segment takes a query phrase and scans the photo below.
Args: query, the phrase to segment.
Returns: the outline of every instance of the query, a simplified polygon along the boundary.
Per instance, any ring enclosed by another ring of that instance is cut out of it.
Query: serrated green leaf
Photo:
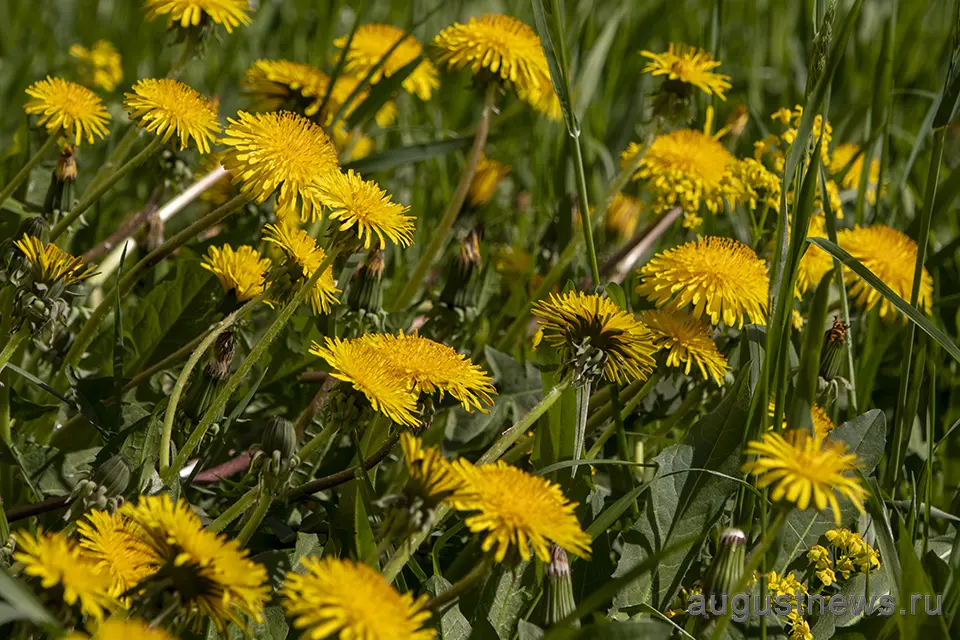
[[[440,636],[444,640],[464,640],[470,637],[472,630],[470,623],[461,611],[458,603],[451,606],[445,607],[439,621]],[[433,574],[422,586],[422,591],[435,597],[451,588],[452,584],[442,576]]]

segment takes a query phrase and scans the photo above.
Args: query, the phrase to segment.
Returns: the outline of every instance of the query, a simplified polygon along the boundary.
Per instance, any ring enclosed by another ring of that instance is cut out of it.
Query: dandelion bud
[[[292,422],[281,417],[275,415],[269,421],[264,431],[262,439],[263,450],[268,456],[278,451],[281,461],[289,460],[296,453],[298,444],[296,432]]]
[[[61,182],[74,182],[77,178],[78,174],[78,170],[75,153],[75,147],[71,145],[66,145],[62,150],[55,166],[54,177]]]
[[[74,184],[77,178],[78,170],[75,154],[75,147],[67,144],[62,150],[54,168],[44,202],[44,212],[49,214],[54,212],[68,209],[72,206]]]
[[[226,331],[217,338],[214,345],[214,353],[211,362],[207,365],[215,367],[220,378],[224,379],[229,376],[230,369],[235,352],[235,337],[233,331]]]
[[[94,471],[93,478],[94,482],[100,487],[104,488],[106,497],[113,497],[122,495],[128,487],[131,479],[131,470],[127,462],[124,457],[119,454],[110,458],[103,463]]]
[[[566,550],[553,543],[550,550],[551,559],[546,569],[547,585],[547,602],[546,625],[555,625],[572,613],[576,608],[572,585],[571,575]],[[579,628],[579,620],[571,622],[574,627]]]
[[[820,359],[819,377],[827,381],[832,380],[838,376],[842,362],[847,339],[847,333],[849,326],[835,317],[832,327],[825,332]]]
[[[44,218],[40,216],[34,216],[25,219],[21,224],[16,233],[16,238],[21,238],[25,235],[38,238],[43,242],[47,242],[49,238],[49,226]]]
[[[383,253],[380,249],[373,249],[368,252],[364,261],[356,270],[350,289],[348,297],[348,306],[352,310],[377,313],[382,310],[382,277],[385,265]]]
[[[474,228],[461,243],[457,257],[448,272],[445,286],[440,296],[440,302],[450,308],[468,308],[475,305],[480,283],[479,277],[482,265],[482,258],[479,245],[481,234],[478,228]]]
[[[720,536],[716,555],[706,574],[703,584],[705,596],[719,598],[730,595],[740,582],[744,573],[746,536],[742,530],[735,528],[728,528]]]

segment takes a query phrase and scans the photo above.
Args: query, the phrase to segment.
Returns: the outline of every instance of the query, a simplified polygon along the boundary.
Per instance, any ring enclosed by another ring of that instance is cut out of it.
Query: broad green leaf
[[[470,623],[461,611],[459,605],[455,603],[450,606],[444,607],[439,622],[439,630],[443,640],[464,640],[470,637],[472,630]],[[432,596],[436,596],[450,589],[452,584],[441,575],[432,575],[422,586],[422,591]]]
[[[497,565],[492,576],[486,581],[480,594],[472,618],[474,631],[470,638],[498,638],[502,640],[511,640],[521,614],[525,611],[533,597],[535,574],[532,563],[523,562],[514,568],[505,564]]]
[[[249,637],[259,640],[284,640],[288,637],[290,626],[281,606],[269,606],[263,609],[263,621],[259,623],[254,622],[251,626],[249,635],[235,626],[231,627],[229,636],[231,640],[240,640]]]
[[[447,155],[453,152],[469,148],[473,141],[473,136],[462,136],[444,140],[440,140],[394,148],[357,160],[348,163],[343,166],[344,171],[351,169],[363,175],[390,170],[398,167],[412,165],[438,156]]]
[[[936,606],[937,596],[930,582],[929,577],[915,551],[910,537],[902,525],[899,534],[899,560],[902,573],[902,579],[900,587],[901,601],[897,603],[901,610],[906,610],[906,615],[898,615],[896,619],[900,632],[899,637],[903,640],[916,640],[920,638],[946,638],[951,636],[947,629],[944,617],[940,615],[929,615],[925,608],[926,603],[921,597],[918,602],[914,600],[922,596],[928,599],[932,610]],[[909,602],[902,599],[909,594]]]
[[[544,637],[544,630],[540,627],[525,620],[520,620],[518,624],[518,640],[542,640]]]

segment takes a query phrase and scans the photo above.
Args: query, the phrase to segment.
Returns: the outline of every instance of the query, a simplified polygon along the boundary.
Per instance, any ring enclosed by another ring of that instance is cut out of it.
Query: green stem
[[[144,149],[132,158],[108,178],[104,179],[91,193],[85,195],[81,201],[50,230],[50,242],[54,241],[78,218],[91,207],[111,188],[149,158],[159,147],[162,142],[161,138],[155,137]]]
[[[0,194],[0,205],[1,207],[13,193],[20,184],[26,179],[33,168],[40,163],[49,150],[55,145],[57,136],[54,134],[49,136],[44,143],[5,187]]]
[[[579,202],[578,206],[582,230],[586,247],[588,260],[594,286],[600,286],[600,276],[593,235],[587,190],[585,171],[580,142],[580,133],[577,129],[569,132],[573,142],[573,149],[574,167],[577,179],[576,183]]]
[[[247,543],[261,523],[268,511],[272,503],[272,493],[264,486],[259,489],[257,498],[256,507],[236,538],[241,547]]]
[[[469,152],[456,189],[445,211],[438,227],[431,232],[431,239],[421,256],[406,284],[393,304],[393,310],[402,310],[410,304],[438,254],[442,252],[449,239],[450,231],[460,212],[474,177],[489,131],[498,84],[491,82],[486,89],[481,119],[471,148]]]
[[[170,448],[172,432],[180,399],[188,381],[192,371],[203,356],[220,335],[237,321],[252,311],[265,297],[265,291],[247,302],[241,307],[226,317],[214,326],[193,352],[182,370],[170,394],[164,418],[160,441],[159,462],[159,467],[161,474],[170,464]]]
[[[206,527],[207,530],[216,533],[220,532],[243,513],[256,499],[259,493],[258,487],[254,487],[248,491],[235,502],[226,510]]]
[[[654,372],[632,396],[620,411],[621,420],[632,412],[636,407],[655,387],[662,378],[662,373]],[[593,459],[597,457],[608,439],[616,433],[618,428],[618,424],[615,419],[601,434],[598,439],[587,452],[585,459]],[[595,422],[594,418],[602,412],[595,413],[588,421],[587,426],[590,431],[612,415],[612,409],[606,416]],[[635,383],[627,388],[628,392],[635,387]],[[699,399],[699,393],[696,398]]]
[[[520,421],[506,430],[478,460],[477,464],[490,464],[500,458],[520,436],[533,426],[540,417],[556,402],[572,383],[572,377],[566,376],[551,389],[536,406],[529,411]]]
[[[325,424],[319,433],[303,446],[297,454],[301,461],[306,461],[314,452],[331,438],[339,430],[339,426],[331,422],[330,424]]]
[[[430,611],[436,611],[444,605],[453,601],[465,593],[486,576],[492,565],[489,554],[488,554],[466,575],[455,583],[447,590],[429,599],[423,606]]]
[[[6,365],[13,356],[20,344],[29,334],[29,324],[24,322],[20,328],[9,339],[6,344],[0,352],[0,372],[2,372]]]
[[[590,398],[592,388],[592,384],[589,380],[576,386],[576,419],[573,448],[573,460],[577,461],[582,458],[585,437],[587,418],[589,414]],[[571,470],[571,477],[575,477],[579,465],[574,465]]]
[[[125,161],[138,138],[141,131],[136,125],[131,124],[120,140],[117,144],[105,163],[100,167],[84,191],[84,195],[89,192],[96,189],[113,171]]]
[[[285,305],[278,316],[255,345],[238,369],[227,381],[214,399],[212,404],[178,453],[172,465],[166,469],[166,473],[161,472],[161,478],[168,486],[174,480],[210,427],[224,409],[232,394],[242,383],[248,373],[263,356],[269,346],[290,319],[325,272],[333,263],[338,252],[338,248],[331,248],[330,252],[322,263],[295,295],[292,300]]]
[[[355,465],[336,473],[309,481],[289,490],[286,495],[288,500],[311,494],[338,486],[354,479],[358,472],[365,472],[383,461],[391,452],[399,440],[399,434],[394,434],[382,445],[380,449],[365,460],[363,465]]]

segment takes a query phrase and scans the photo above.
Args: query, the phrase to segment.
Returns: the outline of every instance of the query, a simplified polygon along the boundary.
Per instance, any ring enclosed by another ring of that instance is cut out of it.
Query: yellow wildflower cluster
[[[880,568],[880,561],[878,552],[863,539],[861,535],[846,529],[834,529],[826,532],[825,536],[831,548],[830,550],[821,545],[816,545],[808,551],[807,558],[815,569],[817,577],[824,586],[829,586],[841,580],[848,580],[855,572],[868,573]]]

